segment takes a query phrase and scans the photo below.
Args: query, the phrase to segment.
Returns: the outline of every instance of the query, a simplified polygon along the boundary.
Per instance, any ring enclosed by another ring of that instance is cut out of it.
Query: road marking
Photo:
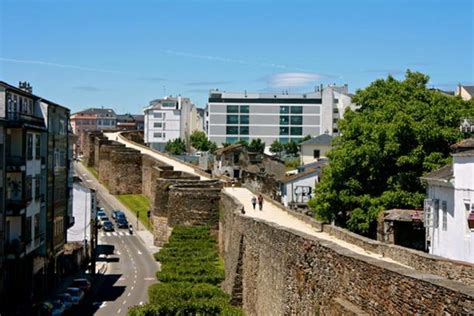
[[[105,236],[111,236],[111,233],[109,232],[104,233],[107,235]]]
[[[129,292],[127,296],[128,297],[132,294]]]
[[[120,251],[116,251],[116,254],[119,255],[121,254]]]
[[[156,279],[153,277],[148,277],[144,278],[145,281],[149,281],[154,280]]]
[[[142,252],[138,251],[137,250],[138,255],[142,255]]]
[[[124,302],[123,300],[123,305],[127,304],[126,303],[126,299]]]
[[[117,312],[117,314],[120,314],[121,310],[120,308]]]
[[[143,301],[140,301],[139,305],[143,305]]]
[[[132,285],[131,290],[134,290],[134,286],[133,287]],[[135,282],[134,281],[134,283],[135,283]]]
[[[119,281],[123,281],[127,279],[124,277],[122,277],[117,280]]]
[[[93,180],[89,179],[87,179],[86,182],[93,182]]]

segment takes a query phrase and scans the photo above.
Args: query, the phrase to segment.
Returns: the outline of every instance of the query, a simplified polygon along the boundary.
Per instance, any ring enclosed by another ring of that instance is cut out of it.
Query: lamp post
[[[139,229],[139,212],[138,210],[136,214],[138,215],[136,215],[137,219],[137,232]]]

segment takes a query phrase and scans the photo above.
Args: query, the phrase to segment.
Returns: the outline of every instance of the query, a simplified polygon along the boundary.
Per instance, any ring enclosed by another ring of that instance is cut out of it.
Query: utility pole
[[[137,232],[139,229],[139,212],[138,210],[136,214],[138,215],[136,215],[137,219]]]

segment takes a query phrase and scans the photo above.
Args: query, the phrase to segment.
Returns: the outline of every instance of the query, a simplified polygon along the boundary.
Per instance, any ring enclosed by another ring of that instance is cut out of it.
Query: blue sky
[[[347,83],[351,91],[364,87],[374,80],[390,73],[400,79],[407,68],[430,75],[432,85],[451,90],[457,83],[474,84],[474,52],[473,1],[469,0],[402,0],[274,1],[206,1],[82,0],[18,1],[0,0],[0,79],[16,85],[19,80],[31,81],[35,93],[69,107],[74,111],[93,106],[111,107],[120,112],[138,113],[152,99],[171,94],[189,96],[199,107],[204,107],[211,87],[229,91],[310,91],[318,84]]]

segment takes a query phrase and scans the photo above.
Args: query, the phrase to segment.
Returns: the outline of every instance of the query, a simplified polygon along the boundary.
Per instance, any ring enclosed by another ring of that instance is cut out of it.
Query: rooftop
[[[73,113],[73,115],[76,114],[111,114],[115,116],[116,114],[114,110],[110,108],[105,108],[101,107],[103,108],[89,108],[79,112]]]
[[[331,145],[331,141],[332,143],[333,136],[332,136],[328,134],[322,134],[320,135],[315,137],[301,143],[300,145]]]
[[[293,181],[309,176],[319,176],[321,173],[321,169],[317,168],[318,169],[306,169],[305,171],[289,176],[283,177],[285,178],[280,179],[280,182],[285,183],[293,182]]]
[[[444,166],[441,168],[433,171],[422,177],[421,178],[421,179],[428,180],[439,180],[447,182],[448,181],[453,178],[453,169],[452,164],[447,164],[449,165]]]
[[[474,86],[469,86],[461,85],[462,89],[463,87],[464,89],[469,95],[474,96]]]
[[[391,221],[412,222],[413,220],[417,220],[424,221],[424,213],[422,210],[410,209],[389,209],[391,210],[384,211],[384,221]]]

